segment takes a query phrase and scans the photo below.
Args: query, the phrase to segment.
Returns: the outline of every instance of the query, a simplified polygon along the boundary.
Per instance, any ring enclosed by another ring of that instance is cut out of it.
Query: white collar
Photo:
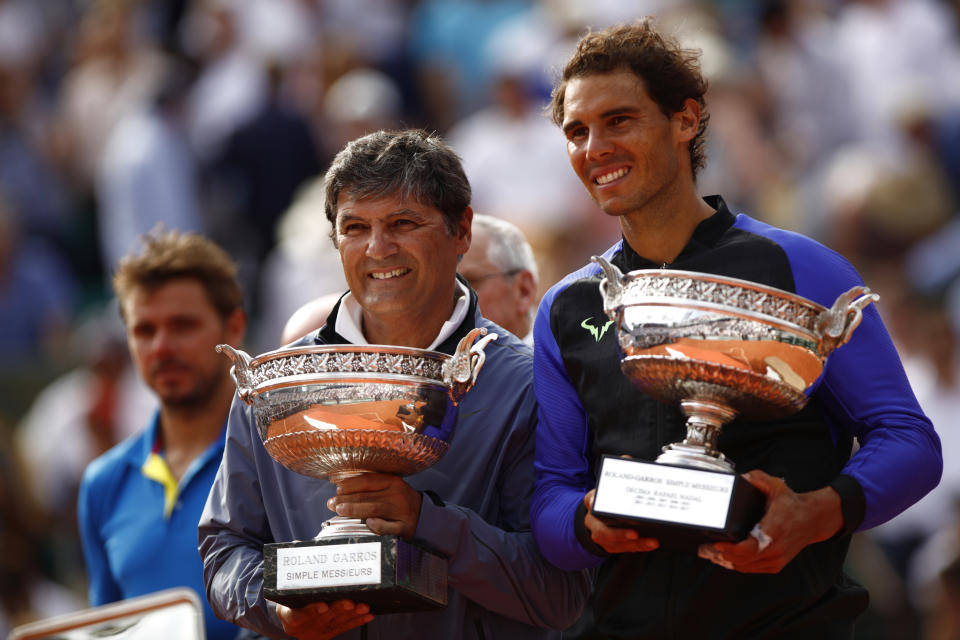
[[[352,293],[348,292],[341,301],[334,328],[336,332],[352,344],[363,345],[369,344],[362,330],[362,308]],[[467,314],[469,306],[470,292],[464,284],[457,280],[456,285],[457,299],[451,316],[442,326],[439,333],[432,343],[426,349],[433,350],[453,334],[456,329],[461,325]]]

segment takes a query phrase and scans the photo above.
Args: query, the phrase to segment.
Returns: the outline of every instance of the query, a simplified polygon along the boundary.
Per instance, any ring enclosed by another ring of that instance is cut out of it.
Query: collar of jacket
[[[722,197],[717,195],[703,197],[705,202],[715,210],[714,214],[699,223],[687,244],[674,261],[679,262],[688,255],[715,246],[718,241],[735,222],[735,217],[729,209]],[[659,268],[663,267],[670,268],[670,264],[655,263],[637,254],[622,237],[621,264],[617,264],[618,260],[613,260],[617,267],[628,270]]]
[[[454,353],[459,342],[467,333],[477,325],[478,312],[476,293],[468,286],[470,297],[467,313],[461,325],[445,340],[434,350],[450,355]],[[336,319],[343,299],[342,295],[327,318],[326,322],[314,336],[314,344],[349,344],[347,340],[335,331]],[[465,280],[457,273],[457,279],[466,284]]]

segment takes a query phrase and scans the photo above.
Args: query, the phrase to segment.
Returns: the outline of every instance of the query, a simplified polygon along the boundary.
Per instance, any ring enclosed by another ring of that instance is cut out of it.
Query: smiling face
[[[201,407],[215,397],[219,385],[229,383],[228,372],[229,364],[224,357],[215,351],[216,345],[222,343],[236,344],[242,339],[243,331],[242,311],[238,310],[226,321],[216,311],[199,281],[192,278],[177,278],[152,289],[137,285],[123,301],[128,343],[133,361],[146,384],[157,394],[162,404],[171,407]]]
[[[623,216],[639,213],[650,207],[660,208],[694,185],[686,146],[696,133],[698,114],[689,113],[697,107],[692,99],[687,101],[684,111],[666,116],[646,92],[641,79],[631,72],[625,70],[570,79],[565,89],[563,129],[571,165],[595,201],[608,215]]]
[[[468,206],[453,236],[448,232],[443,215],[438,208],[397,197],[359,199],[342,192],[338,200],[335,233],[346,279],[351,291],[363,309],[365,335],[372,342],[378,342],[383,328],[389,329],[391,343],[422,346],[414,335],[432,333],[426,344],[438,333],[442,323],[450,317],[453,307],[457,258],[469,249],[472,213]]]

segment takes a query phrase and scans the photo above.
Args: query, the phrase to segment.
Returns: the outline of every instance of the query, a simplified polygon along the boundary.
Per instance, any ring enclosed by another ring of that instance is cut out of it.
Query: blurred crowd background
[[[879,304],[919,398],[943,439],[946,474],[936,492],[887,525],[855,537],[848,571],[872,590],[872,605],[857,634],[863,638],[959,638],[960,626],[960,525],[957,517],[960,387],[956,340],[960,325],[960,1],[942,0],[0,0],[0,634],[17,623],[85,607],[85,579],[75,522],[76,484],[87,461],[144,425],[155,403],[132,372],[109,284],[112,267],[155,224],[204,232],[225,247],[240,264],[252,326],[246,347],[252,354],[278,347],[283,323],[302,302],[346,287],[322,210],[321,172],[344,142],[373,129],[418,125],[445,136],[464,160],[478,212],[506,218],[523,229],[535,250],[544,289],[619,238],[617,223],[597,211],[567,163],[563,136],[542,113],[553,81],[583,30],[650,15],[684,43],[702,51],[711,119],[701,192],[723,194],[733,210],[811,235],[849,257],[883,298]]]

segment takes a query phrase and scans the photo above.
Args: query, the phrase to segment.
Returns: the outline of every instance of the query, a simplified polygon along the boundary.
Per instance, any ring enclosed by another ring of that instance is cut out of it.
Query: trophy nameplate
[[[264,595],[267,599],[296,609],[312,602],[345,599],[368,604],[373,614],[434,610],[447,605],[447,559],[442,555],[415,543],[405,541],[395,536],[367,536],[363,535],[285,543],[272,543],[264,546]]]
[[[602,459],[592,513],[607,524],[635,529],[643,537],[658,538],[661,548],[681,549],[694,547],[706,541],[737,541],[743,539],[763,514],[765,497],[762,493],[737,474],[604,455]]]

